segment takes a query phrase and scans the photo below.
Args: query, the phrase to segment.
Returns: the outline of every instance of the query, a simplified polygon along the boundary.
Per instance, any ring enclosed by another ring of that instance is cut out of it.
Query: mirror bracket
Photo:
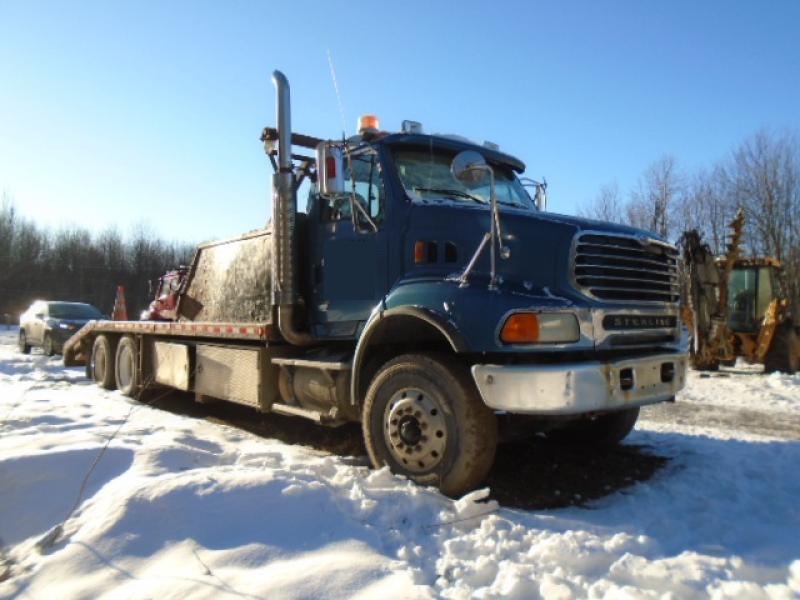
[[[494,170],[486,161],[482,154],[474,150],[464,150],[455,156],[451,164],[451,173],[455,179],[467,187],[472,188],[480,186],[488,175],[490,182],[490,203],[491,217],[490,230],[481,240],[475,253],[459,278],[462,287],[468,285],[468,275],[488,242],[490,246],[490,278],[488,288],[492,290],[497,289],[499,281],[496,269],[496,258],[498,242],[502,240],[502,235],[500,226],[499,211],[495,189],[495,181]],[[500,246],[500,257],[504,259],[510,257],[510,249]]]

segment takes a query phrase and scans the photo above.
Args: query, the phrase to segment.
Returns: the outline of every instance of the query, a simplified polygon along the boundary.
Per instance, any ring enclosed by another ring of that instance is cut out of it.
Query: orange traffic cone
[[[117,288],[115,302],[112,315],[112,319],[116,321],[128,321],[128,316],[125,298],[124,287],[120,285]]]

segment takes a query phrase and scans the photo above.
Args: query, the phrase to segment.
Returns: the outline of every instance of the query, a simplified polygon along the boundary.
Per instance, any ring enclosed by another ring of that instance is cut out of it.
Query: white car
[[[90,304],[73,302],[49,301],[37,300],[20,317],[20,325],[18,342],[20,351],[26,354],[30,352],[32,346],[41,346],[48,357],[61,352],[64,342],[89,321],[104,318],[100,310]]]

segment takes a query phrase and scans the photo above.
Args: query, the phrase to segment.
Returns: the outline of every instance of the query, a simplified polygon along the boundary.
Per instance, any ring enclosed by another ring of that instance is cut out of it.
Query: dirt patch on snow
[[[638,482],[648,480],[669,461],[643,446],[625,445],[603,449],[560,444],[540,438],[499,444],[494,466],[487,481],[492,497],[505,507],[527,509],[546,509],[580,505],[614,493]],[[369,465],[359,424],[349,424],[335,428],[322,427],[306,420],[272,414],[264,415],[246,407],[225,402],[203,405],[195,403],[189,394],[169,393],[154,402],[154,406],[168,411],[234,426],[265,438],[277,439],[285,443],[310,447],[323,452],[350,457],[365,465]]]

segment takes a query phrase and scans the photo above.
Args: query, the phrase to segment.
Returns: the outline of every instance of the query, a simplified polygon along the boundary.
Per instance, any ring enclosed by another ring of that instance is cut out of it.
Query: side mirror
[[[535,204],[538,210],[542,211],[546,211],[547,207],[546,183],[537,185],[536,189],[535,198]]]
[[[341,148],[328,142],[320,142],[316,148],[316,158],[318,187],[320,195],[324,197],[341,195],[345,193],[344,166],[343,153]]]
[[[528,188],[534,188],[533,200],[537,209],[541,211],[546,211],[547,207],[547,200],[546,191],[548,185],[546,179],[543,178],[541,182],[532,179],[527,177],[524,177],[519,180],[523,187]]]
[[[480,186],[484,181],[489,173],[490,168],[487,164],[485,159],[479,152],[472,150],[465,150],[456,155],[452,161],[451,166],[451,173],[455,179],[470,189]]]

